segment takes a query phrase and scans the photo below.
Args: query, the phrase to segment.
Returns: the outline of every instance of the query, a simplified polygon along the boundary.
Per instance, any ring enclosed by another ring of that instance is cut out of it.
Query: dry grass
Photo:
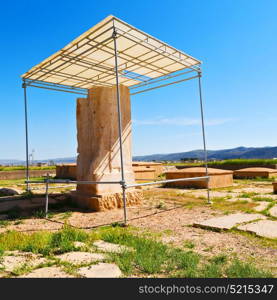
[[[212,208],[219,210],[223,210],[226,214],[227,212],[229,213],[238,211],[247,212],[252,212],[255,206],[257,206],[257,204],[252,202],[248,202],[247,200],[232,201],[227,201],[227,199],[222,197],[223,198],[217,197],[219,198],[213,198],[213,201]]]
[[[188,208],[199,207],[207,205],[207,203],[204,199],[196,197],[195,196],[184,193],[180,190],[172,189],[173,190],[167,189],[165,190],[161,188],[160,189],[156,189],[144,191],[143,194],[144,199],[150,203],[150,204],[155,202],[156,201],[163,201],[169,203],[174,203],[178,205],[178,206],[182,206]]]

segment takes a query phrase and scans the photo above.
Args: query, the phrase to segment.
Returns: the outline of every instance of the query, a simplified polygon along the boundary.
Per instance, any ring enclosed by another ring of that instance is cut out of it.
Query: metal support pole
[[[48,213],[49,199],[49,191],[48,193],[49,187],[49,173],[47,173],[46,183],[45,198],[46,202],[45,200],[45,215],[46,219],[48,217]]]
[[[118,121],[119,139],[120,153],[121,173],[121,179],[122,195],[123,199],[124,217],[124,225],[127,225],[127,219],[126,198],[126,186],[124,172],[124,162],[123,155],[122,134],[122,122],[121,111],[120,90],[119,84],[118,65],[118,61],[117,42],[116,40],[117,34],[114,26],[113,36],[114,46],[115,66],[116,87],[117,97],[117,101]]]
[[[26,180],[29,181],[29,156],[28,133],[28,119],[27,102],[27,98],[26,83],[24,79],[23,82],[22,86],[24,90],[24,100],[25,118],[25,137],[26,161]],[[26,190],[29,191],[29,184],[30,183],[26,182]]]
[[[202,75],[200,70],[198,73],[198,80],[199,94],[200,102],[201,116],[202,134],[203,140],[204,156],[206,172],[206,176],[209,177],[208,170],[208,162],[207,164],[208,158],[206,146],[205,128],[204,119],[204,113],[202,95],[201,77]],[[210,198],[209,179],[208,177],[207,186],[207,194],[208,204],[210,204],[212,203],[210,199]]]

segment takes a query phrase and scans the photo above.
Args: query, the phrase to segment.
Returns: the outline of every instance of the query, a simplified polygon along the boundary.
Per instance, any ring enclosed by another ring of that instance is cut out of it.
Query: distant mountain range
[[[60,158],[48,159],[38,160],[34,160],[34,163],[45,163],[54,162],[55,164],[62,163],[72,163],[76,162],[76,157],[67,157],[65,158]],[[25,160],[7,159],[0,159],[0,165],[25,165]]]
[[[209,161],[210,160],[237,159],[237,158],[250,159],[266,159],[277,158],[277,147],[264,147],[260,148],[250,147],[249,148],[245,147],[238,147],[233,149],[213,150],[208,150],[207,152]],[[204,154],[203,150],[193,150],[193,151],[165,154],[157,154],[142,156],[137,156],[133,157],[133,160],[142,161],[179,161],[183,159],[195,158],[201,160],[204,158]]]
[[[207,150],[209,160],[213,160],[234,159],[238,158],[249,159],[266,159],[277,158],[277,147],[263,147],[259,148],[251,147],[237,147],[237,148],[218,150]],[[178,153],[160,154],[156,154],[141,156],[134,156],[133,159],[135,161],[179,161],[182,159],[196,158],[197,159],[202,160],[204,156],[203,150],[192,150],[194,151],[182,152]],[[34,160],[35,163],[39,162],[46,163],[50,161],[57,163],[71,163],[76,162],[76,157],[69,157],[65,158],[61,158],[38,160]],[[16,165],[25,164],[25,161],[21,160],[9,159],[0,159],[0,165],[4,165],[11,164]]]

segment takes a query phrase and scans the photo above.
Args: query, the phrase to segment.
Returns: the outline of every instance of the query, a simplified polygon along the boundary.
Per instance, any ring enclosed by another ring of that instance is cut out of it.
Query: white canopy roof
[[[202,62],[177,49],[141,31],[113,16],[109,16],[102,21],[74,40],[62,49],[32,68],[21,76],[30,83],[40,82],[71,87],[88,89],[95,85],[106,86],[110,86],[115,84],[115,66],[113,32],[116,31],[117,35],[118,63],[119,79],[120,83],[130,87],[157,78],[163,77],[175,72],[185,69],[193,69]]]

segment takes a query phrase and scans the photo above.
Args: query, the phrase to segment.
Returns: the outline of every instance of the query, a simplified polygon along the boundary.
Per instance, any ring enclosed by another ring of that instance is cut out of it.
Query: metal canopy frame
[[[22,75],[24,94],[25,122],[26,154],[26,189],[30,189],[29,183],[40,183],[45,182],[46,196],[46,216],[48,211],[48,191],[50,183],[85,184],[120,184],[122,188],[122,195],[124,207],[124,224],[127,225],[126,193],[127,189],[140,186],[153,185],[171,182],[203,180],[209,182],[203,106],[201,80],[202,74],[200,61],[177,49],[141,31],[113,16],[109,16],[58,52],[31,69]],[[59,180],[50,179],[48,175],[44,181],[30,181],[29,170],[28,114],[27,97],[27,87],[33,87],[84,95],[88,95],[88,90],[96,85],[110,87],[116,85],[117,97],[117,102],[121,175],[120,180],[108,182]],[[198,84],[200,104],[202,132],[204,150],[205,170],[205,176],[199,177],[174,179],[148,182],[148,183],[129,184],[125,181],[121,115],[120,84],[128,86],[132,95],[143,93],[156,89],[183,82],[198,78]],[[207,188],[208,203],[210,203],[209,186]]]

